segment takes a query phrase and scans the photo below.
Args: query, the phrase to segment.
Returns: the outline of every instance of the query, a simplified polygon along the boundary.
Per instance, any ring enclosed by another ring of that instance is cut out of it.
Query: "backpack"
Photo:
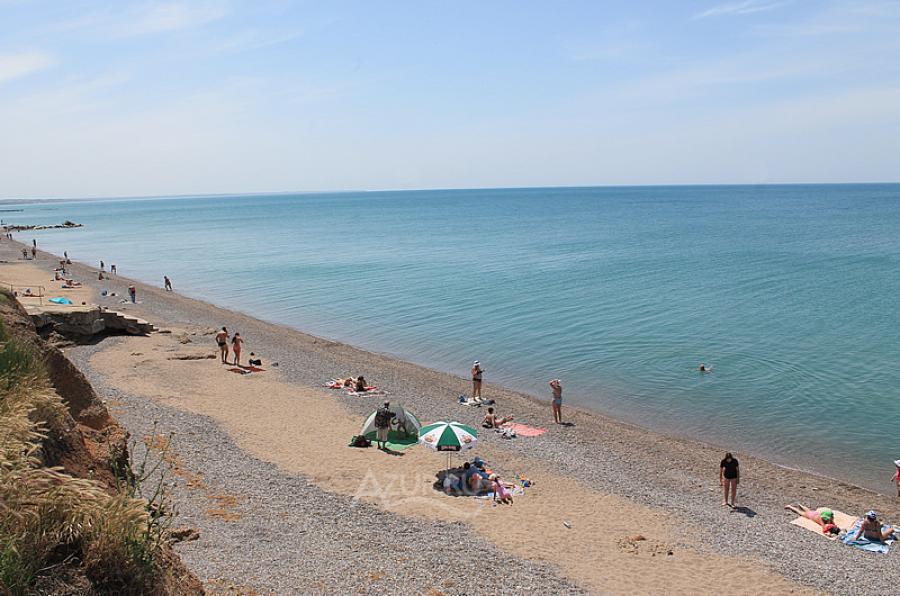
[[[363,435],[357,435],[352,438],[349,446],[354,447],[366,448],[371,446],[371,442],[368,438]]]

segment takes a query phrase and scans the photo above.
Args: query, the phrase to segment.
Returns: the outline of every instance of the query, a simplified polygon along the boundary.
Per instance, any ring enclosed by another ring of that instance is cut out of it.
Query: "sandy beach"
[[[121,336],[65,349],[133,437],[172,441],[173,491],[180,514],[177,524],[199,528],[200,538],[177,547],[187,564],[213,590],[265,593],[349,592],[484,593],[540,591],[547,593],[887,593],[895,580],[900,545],[887,554],[866,553],[791,525],[784,503],[832,507],[856,516],[875,508],[886,521],[900,523],[898,500],[836,480],[791,470],[739,453],[742,475],[737,509],[722,507],[717,466],[726,448],[668,437],[586,411],[564,407],[564,416],[573,426],[553,426],[549,402],[487,384],[483,395],[496,400],[498,413],[547,430],[542,436],[505,439],[478,426],[485,411],[459,405],[455,397],[470,390],[467,380],[266,322],[121,277],[98,283],[96,269],[75,263],[71,272],[85,287],[68,295],[75,303],[97,304],[144,318],[162,331],[148,336]],[[434,489],[436,474],[446,467],[446,456],[415,446],[396,455],[346,445],[384,396],[354,396],[322,387],[329,378],[359,373],[426,422],[449,419],[479,427],[479,441],[475,451],[507,480],[521,473],[535,482],[509,507],[470,497],[452,497]],[[40,252],[36,261],[22,261],[20,244],[0,242],[0,282],[50,288],[56,256]],[[218,361],[213,333],[223,325],[245,338],[244,361],[252,350],[263,359],[264,372],[236,375]],[[137,286],[138,304],[122,303],[128,284]],[[101,286],[118,294],[101,298]]]

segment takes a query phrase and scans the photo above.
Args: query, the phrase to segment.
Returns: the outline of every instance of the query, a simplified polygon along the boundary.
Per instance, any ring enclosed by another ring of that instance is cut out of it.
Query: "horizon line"
[[[35,197],[8,197],[0,198],[0,204],[16,204],[58,201],[144,200],[158,199],[223,198],[247,196],[312,195],[356,193],[421,192],[488,190],[575,189],[600,188],[655,188],[684,187],[745,187],[788,186],[850,186],[873,185],[900,185],[900,180],[893,181],[841,182],[771,182],[749,183],[669,183],[647,184],[605,184],[571,185],[507,186],[463,187],[384,188],[380,189],[303,190],[261,191],[249,191],[218,193],[212,192],[206,193],[160,194],[135,195],[79,196]]]

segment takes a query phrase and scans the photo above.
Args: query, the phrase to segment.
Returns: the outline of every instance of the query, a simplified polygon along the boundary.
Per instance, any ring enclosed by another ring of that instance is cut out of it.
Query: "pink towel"
[[[534,437],[539,436],[547,432],[548,429],[532,427],[527,425],[516,423],[510,423],[502,426],[505,428],[509,428],[515,431],[518,436],[529,437]]]

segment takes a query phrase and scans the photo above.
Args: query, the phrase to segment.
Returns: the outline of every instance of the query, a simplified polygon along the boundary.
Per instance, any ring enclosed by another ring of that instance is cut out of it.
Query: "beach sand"
[[[736,512],[722,506],[716,473],[723,449],[667,437],[594,414],[565,407],[564,414],[574,427],[551,427],[542,437],[507,440],[480,428],[478,453],[507,479],[521,472],[536,482],[509,507],[471,498],[450,497],[432,489],[436,473],[446,467],[446,457],[416,446],[395,457],[375,450],[346,447],[365,416],[383,397],[349,397],[320,385],[330,377],[360,372],[426,421],[449,418],[476,425],[484,412],[455,404],[455,396],[467,390],[465,380],[267,323],[138,283],[139,305],[121,304],[93,293],[92,300],[145,318],[171,333],[108,340],[89,349],[73,348],[73,357],[110,392],[214,422],[249,458],[274,464],[283,474],[304,478],[339,502],[358,498],[374,508],[421,522],[456,522],[517,561],[537,561],[560,576],[550,584],[569,592],[572,584],[593,593],[729,593],[880,592],[893,581],[898,556],[863,553],[790,526],[781,505],[791,501],[836,507],[852,513],[876,507],[886,519],[900,519],[896,501],[847,484],[776,466],[739,453],[743,479]],[[223,324],[245,337],[244,360],[252,349],[264,359],[265,372],[239,376],[206,355],[214,354],[213,328]],[[547,426],[551,419],[548,404],[488,384],[484,394],[497,400],[499,412],[533,425]],[[36,283],[54,258],[41,254],[37,262],[0,264],[0,281]],[[220,572],[199,575],[227,578],[228,551],[216,553],[216,533],[240,533],[240,518],[229,524],[204,527],[204,554],[222,561]],[[228,467],[229,461],[185,461],[185,468]],[[108,284],[121,294],[131,280],[115,279]],[[90,269],[76,265],[78,278],[91,284]],[[4,257],[12,262],[16,246],[6,243]],[[447,557],[453,557],[452,544],[445,547]],[[255,589],[272,589],[262,580]]]

